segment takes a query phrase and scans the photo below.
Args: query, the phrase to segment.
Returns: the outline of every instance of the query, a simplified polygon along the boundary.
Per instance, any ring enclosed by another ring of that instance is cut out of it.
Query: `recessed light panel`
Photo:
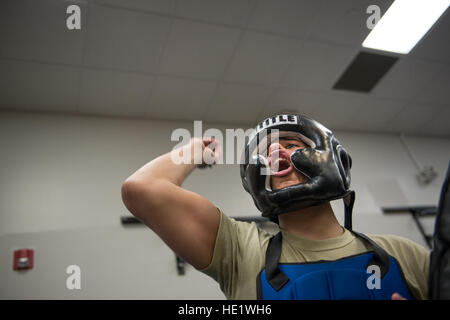
[[[450,0],[396,0],[389,8],[363,42],[362,46],[367,48],[403,54],[408,54],[439,18],[446,10],[450,4]]]

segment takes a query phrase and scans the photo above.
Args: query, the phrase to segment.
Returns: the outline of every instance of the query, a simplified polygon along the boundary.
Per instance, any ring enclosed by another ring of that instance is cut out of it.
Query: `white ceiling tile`
[[[212,103],[204,118],[205,121],[224,123],[232,123],[254,126],[255,118],[260,113],[269,94],[268,90],[263,87],[229,84],[220,84],[218,91],[213,99]]]
[[[72,1],[50,0],[2,0],[0,12],[0,56],[12,58],[0,60],[0,108],[27,110],[81,112],[94,114],[136,116],[164,119],[189,120],[201,119],[213,122],[232,123],[251,126],[266,117],[284,111],[294,111],[312,117],[332,129],[360,130],[449,136],[450,110],[449,28],[450,16],[448,11],[410,54],[402,57],[368,95],[330,89],[354,57],[365,34],[368,15],[365,10],[370,3],[379,5],[384,13],[392,0],[381,0],[375,3],[369,0],[316,1],[296,0],[132,0],[75,0],[82,12],[82,30],[67,31],[65,9]],[[66,64],[84,64],[93,68],[80,69]],[[164,73],[158,78],[143,73]],[[223,75],[225,82],[218,87],[217,82]],[[192,80],[188,77],[194,77],[213,80]],[[248,31],[242,31],[248,21]],[[26,60],[45,63],[20,62]]]
[[[416,134],[421,131],[423,126],[427,124],[433,117],[435,113],[438,108],[436,106],[407,103],[401,111],[387,123],[385,130],[389,132],[401,132],[413,134]]]
[[[204,81],[181,79],[166,77],[158,77],[158,78],[152,93],[151,100],[146,112],[147,116],[157,119],[200,120],[206,111],[209,102],[217,85],[214,81]]]
[[[254,7],[256,0],[229,0],[225,1],[221,0],[182,0],[178,2],[177,11],[178,16],[226,24],[238,26],[245,26],[251,11]]]
[[[246,82],[256,84],[277,84],[281,80],[282,76],[286,71],[296,52],[299,46],[298,41],[277,36],[268,35],[254,32],[247,32],[244,36],[240,43],[229,67],[225,74],[225,80],[230,81],[235,81]]]
[[[420,57],[442,62],[449,64],[450,62],[450,10],[447,11],[424,37],[416,46],[411,52],[410,54],[414,56]]]
[[[270,97],[262,113],[257,120],[262,120],[273,115],[285,112],[299,113],[308,116],[313,117],[320,101],[320,94],[316,92],[304,92],[296,90],[278,88]]]
[[[283,35],[298,37],[305,37],[309,30],[311,22],[316,18],[317,14],[320,14],[320,5],[321,1],[299,0],[260,0],[256,9],[251,18],[248,27],[257,30],[272,32]]]
[[[320,101],[316,108],[315,113],[316,114],[313,118],[332,130],[341,129],[348,129],[355,114],[361,106],[369,98],[366,94],[343,91],[320,92]]]
[[[445,137],[450,137],[450,107],[442,107],[436,109],[433,117],[422,126],[418,131],[418,133],[424,134],[437,135]]]
[[[335,1],[331,1],[325,1],[321,7],[319,15],[312,25],[311,31],[309,35],[312,39],[334,43],[350,45],[360,45],[371,30],[367,28],[367,20],[370,15],[366,13],[367,7],[374,4],[379,6],[383,15],[394,0],[379,0],[375,2],[372,0],[343,0]]]
[[[279,89],[269,100],[260,119],[282,112],[290,112],[302,114],[316,120],[332,130],[347,128],[346,125],[353,116],[360,106],[367,98],[365,95],[359,94],[335,92],[308,92],[289,89]]]
[[[383,132],[389,122],[402,110],[406,103],[403,101],[399,101],[383,99],[370,98],[364,102],[354,114],[351,119],[346,125],[348,129],[353,130],[376,132]]]
[[[175,6],[175,0],[131,0],[133,1],[127,0],[94,0],[97,4],[109,5],[118,7],[131,9],[148,12],[153,12],[164,13],[169,14],[174,12]]]
[[[423,92],[424,87],[440,72],[441,66],[436,63],[427,62],[409,57],[401,57],[375,87],[372,91],[372,94],[377,97],[392,99],[401,99],[412,100]]]
[[[81,70],[79,68],[18,61],[6,60],[0,60],[0,107],[9,109],[26,110],[57,111],[68,111],[73,112],[77,110],[79,86]]]
[[[216,80],[220,78],[228,62],[237,43],[240,32],[240,29],[222,27],[201,23],[179,20],[175,20],[161,63],[161,73],[167,75],[193,76]]]
[[[446,65],[442,64],[440,67],[441,69],[440,71],[433,80],[429,81],[420,93],[416,95],[414,100],[420,103],[424,103],[441,105],[450,107],[450,65]]]
[[[154,77],[145,75],[119,72],[110,71],[85,69],[83,73],[80,97],[80,112],[88,114],[110,115],[131,116],[145,116],[145,110],[146,104],[150,95],[150,91]]]
[[[143,72],[156,72],[162,49],[168,33],[171,19],[155,15],[93,5],[90,8],[88,20],[88,32],[85,59],[85,65],[118,69],[130,71]]]
[[[333,87],[336,82],[352,60],[356,54],[355,50],[351,48],[325,44],[321,43],[307,41],[302,44],[296,55],[294,60],[282,81],[281,85],[304,90],[327,90]]]
[[[66,24],[66,20],[69,15],[65,13],[69,2],[54,0],[44,0],[40,1],[30,0],[23,1],[11,0],[3,0],[1,5],[0,14],[0,55],[4,57],[24,59],[29,59],[50,62],[73,64],[80,64],[82,61],[82,49],[83,38],[86,31],[85,17],[84,13],[87,13],[87,6],[82,2],[75,3],[81,8],[81,30],[68,30]]]

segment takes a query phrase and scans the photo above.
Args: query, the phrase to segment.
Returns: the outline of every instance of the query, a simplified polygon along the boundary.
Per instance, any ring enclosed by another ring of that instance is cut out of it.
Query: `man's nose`
[[[277,142],[270,144],[268,151],[269,151],[269,156],[272,152],[283,149],[285,148],[279,143],[275,143]]]

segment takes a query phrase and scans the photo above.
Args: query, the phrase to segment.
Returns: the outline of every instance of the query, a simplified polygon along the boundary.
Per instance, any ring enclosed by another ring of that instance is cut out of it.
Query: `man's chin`
[[[274,185],[273,190],[280,190],[280,189],[295,185],[301,183],[300,181],[296,180],[287,180],[283,181],[275,181],[271,184]]]

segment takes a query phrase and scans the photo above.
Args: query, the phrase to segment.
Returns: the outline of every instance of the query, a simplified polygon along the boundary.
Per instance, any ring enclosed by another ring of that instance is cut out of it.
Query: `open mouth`
[[[269,156],[269,162],[271,173],[274,176],[281,177],[286,175],[290,173],[293,169],[293,168],[290,162],[290,158],[288,154],[285,152],[281,150],[274,150]]]

